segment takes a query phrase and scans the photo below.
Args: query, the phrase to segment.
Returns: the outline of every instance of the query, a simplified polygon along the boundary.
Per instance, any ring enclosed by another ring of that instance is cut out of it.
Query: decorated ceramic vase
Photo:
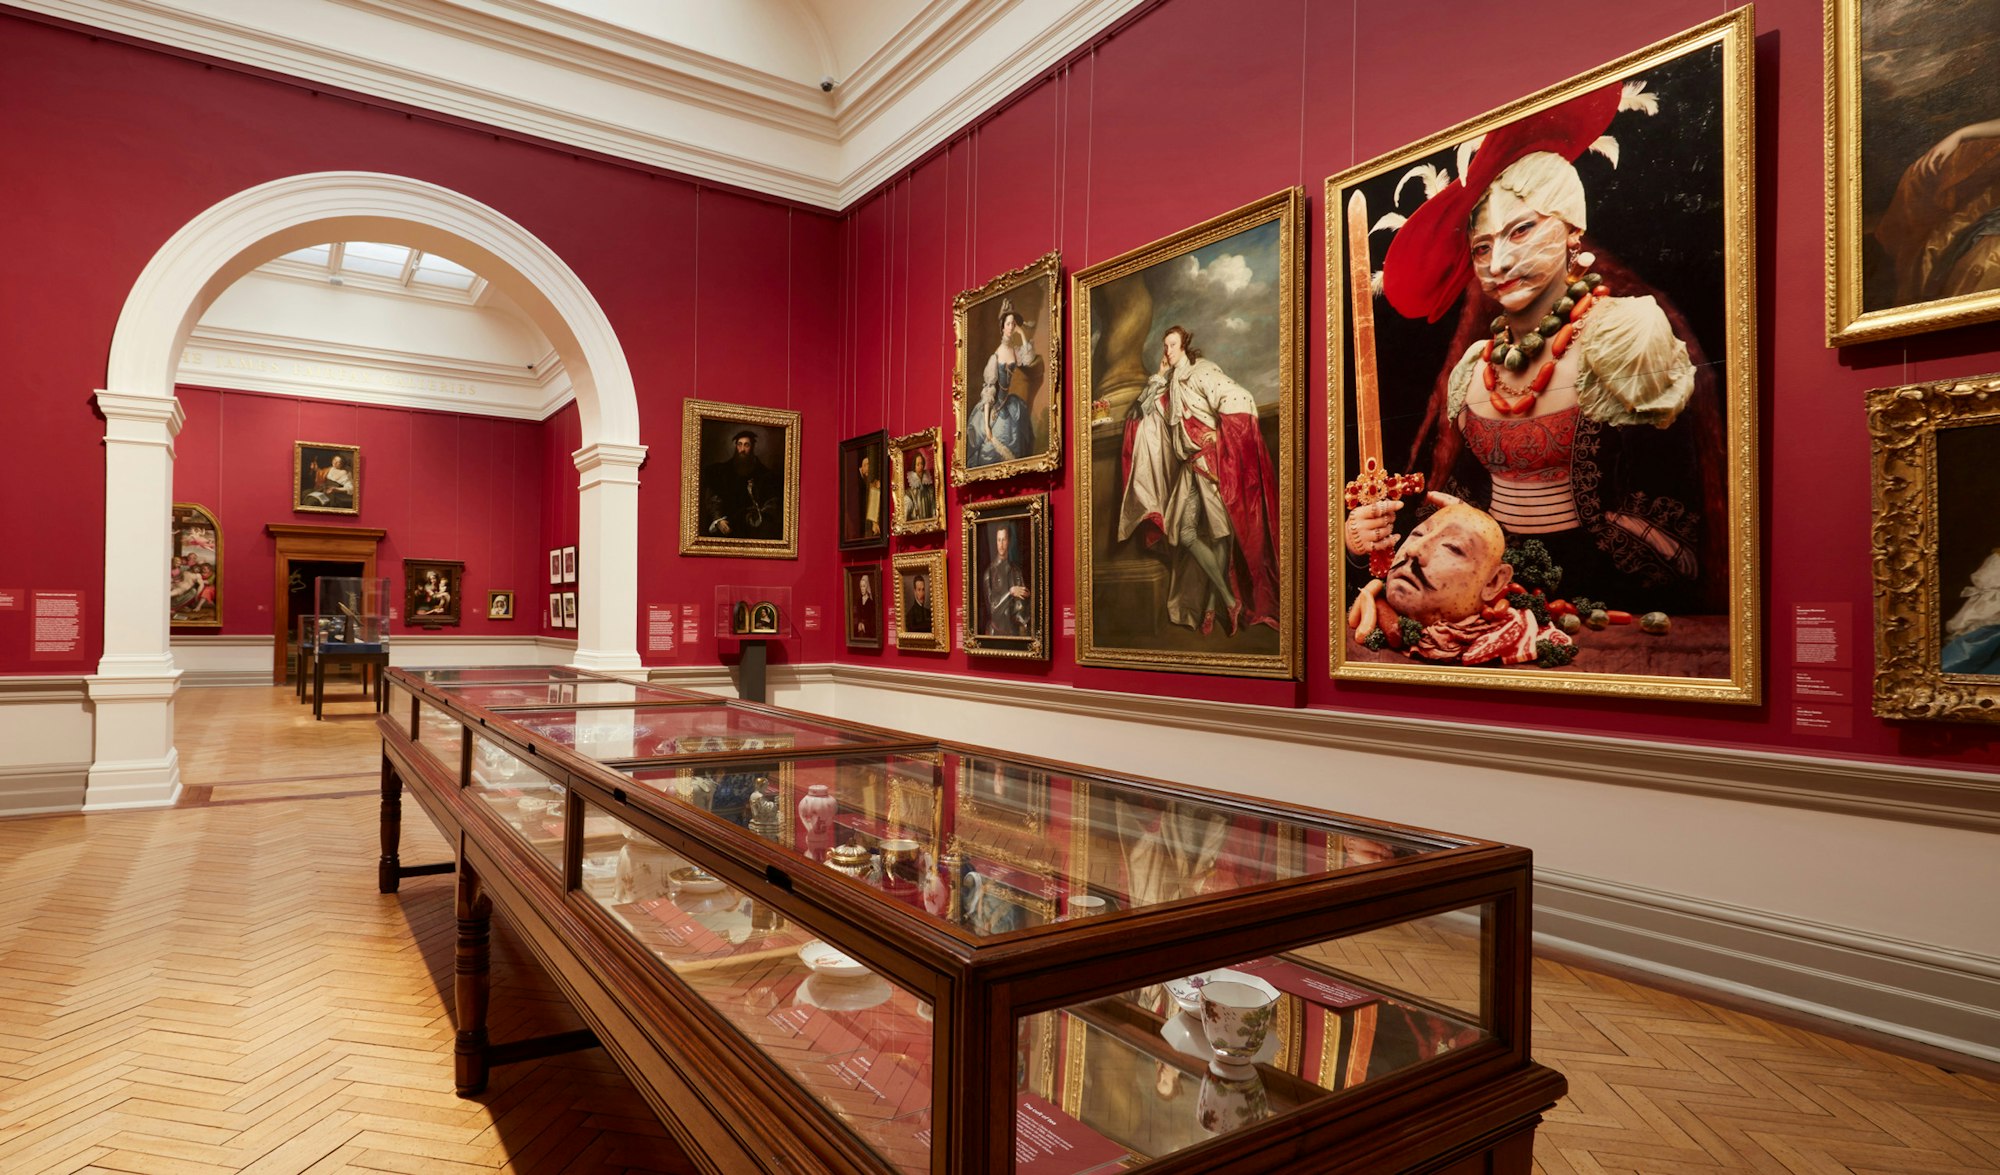
[[[807,857],[820,861],[832,844],[834,818],[839,804],[827,784],[812,784],[797,804],[797,815],[803,838],[803,849]]]

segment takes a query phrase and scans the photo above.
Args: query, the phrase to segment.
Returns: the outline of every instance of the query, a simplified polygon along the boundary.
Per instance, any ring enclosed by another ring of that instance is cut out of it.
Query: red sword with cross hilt
[[[1373,298],[1365,195],[1358,190],[1351,195],[1347,208],[1347,237],[1351,304],[1353,315],[1353,349],[1358,452],[1361,465],[1359,475],[1345,484],[1345,508],[1351,511],[1368,504],[1424,493],[1424,474],[1388,474],[1383,465]],[[1375,578],[1385,578],[1392,566],[1393,547],[1369,552],[1370,574]]]

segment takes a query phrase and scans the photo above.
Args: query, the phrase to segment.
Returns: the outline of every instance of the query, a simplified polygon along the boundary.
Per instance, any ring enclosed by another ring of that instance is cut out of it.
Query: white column
[[[94,711],[93,759],[84,796],[84,811],[173,804],[181,789],[173,737],[173,701],[179,676],[169,650],[169,610],[164,578],[171,553],[173,442],[185,419],[176,398],[97,391],[96,401],[106,420],[103,655],[96,674],[87,680]]]
[[[596,443],[577,450],[572,456],[579,473],[579,627],[575,665],[580,668],[614,671],[639,670],[642,666],[637,647],[639,601],[637,597],[638,472],[647,452],[645,445]]]

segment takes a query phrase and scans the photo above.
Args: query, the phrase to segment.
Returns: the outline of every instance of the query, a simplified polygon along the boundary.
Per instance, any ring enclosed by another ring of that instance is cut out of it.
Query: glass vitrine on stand
[[[1132,1170],[1290,1175],[1321,1171],[1527,1173],[1538,1116],[1563,1093],[1561,1076],[1531,1061],[1528,1036],[1530,856],[1526,849],[991,751],[731,700],[487,710],[476,693],[390,671],[396,702],[384,721],[384,860],[394,851],[388,816],[406,786],[457,845],[461,911],[497,904],[567,979],[579,1011],[681,1136],[702,1138],[708,1170],[1086,1175]],[[480,1040],[459,1050],[461,1092],[483,1087],[488,1054]],[[462,949],[483,949],[483,922],[461,918]],[[484,1009],[485,991],[465,992],[465,1009]]]
[[[315,581],[316,613],[307,618],[300,645],[303,651],[310,640],[313,707],[315,719],[323,717],[326,669],[350,665],[357,668],[363,698],[379,703],[378,690],[371,688],[388,665],[390,634],[389,615],[389,581],[382,577],[321,576]]]

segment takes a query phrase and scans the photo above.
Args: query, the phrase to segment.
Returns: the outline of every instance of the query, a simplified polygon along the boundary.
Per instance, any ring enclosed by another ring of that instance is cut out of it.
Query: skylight
[[[353,281],[359,286],[387,293],[399,289],[455,300],[476,301],[484,289],[485,280],[468,268],[448,258],[399,245],[366,241],[349,241],[315,245],[290,251],[273,263],[273,269],[296,277],[318,276],[337,286]],[[315,275],[302,272],[307,269],[319,271]]]

